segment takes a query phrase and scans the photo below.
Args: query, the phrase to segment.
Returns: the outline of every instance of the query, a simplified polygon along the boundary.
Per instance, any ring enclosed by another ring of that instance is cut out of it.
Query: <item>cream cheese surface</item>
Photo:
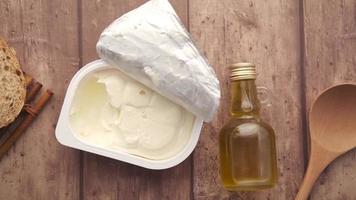
[[[170,158],[182,150],[190,138],[195,118],[193,114],[189,112],[179,105],[171,101],[115,69],[107,69],[89,74],[82,80],[77,89],[71,107],[69,121],[75,135],[82,141],[91,145],[108,149],[122,151],[139,156],[155,160]]]

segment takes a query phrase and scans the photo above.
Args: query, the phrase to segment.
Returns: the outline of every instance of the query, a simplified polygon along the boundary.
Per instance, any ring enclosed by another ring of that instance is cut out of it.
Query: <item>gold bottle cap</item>
[[[230,78],[233,81],[239,80],[256,79],[256,69],[254,64],[250,63],[235,63],[230,66],[231,73]]]

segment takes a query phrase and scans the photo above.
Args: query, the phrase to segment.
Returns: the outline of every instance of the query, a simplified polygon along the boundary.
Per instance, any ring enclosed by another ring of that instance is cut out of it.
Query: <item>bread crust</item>
[[[15,120],[23,108],[26,96],[26,84],[25,77],[15,53],[15,50],[11,48],[7,45],[6,41],[0,37],[0,128],[6,126]]]

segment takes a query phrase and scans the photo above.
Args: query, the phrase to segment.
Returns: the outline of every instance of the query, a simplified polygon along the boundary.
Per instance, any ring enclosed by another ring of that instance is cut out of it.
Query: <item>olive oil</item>
[[[231,92],[232,101],[230,109],[231,119],[222,129],[219,136],[220,160],[220,173],[223,184],[226,189],[231,191],[248,190],[255,190],[271,188],[276,184],[277,180],[276,150],[275,145],[275,138],[273,129],[267,124],[261,121],[259,114],[260,104],[257,95],[257,91],[255,83],[256,76],[255,65],[248,63],[238,63],[231,66]]]

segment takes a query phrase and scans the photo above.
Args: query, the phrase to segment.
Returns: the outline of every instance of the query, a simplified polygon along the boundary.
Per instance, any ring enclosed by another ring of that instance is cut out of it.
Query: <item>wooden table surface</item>
[[[235,199],[276,200],[293,199],[301,182],[307,160],[307,140],[308,136],[307,111],[319,92],[334,84],[347,82],[356,83],[356,0],[328,0],[324,1],[310,0],[299,1],[293,0],[272,1],[249,0],[171,0],[173,5],[199,47],[214,67],[221,84],[222,92],[221,107],[213,122],[204,125],[198,146],[188,159],[176,167],[161,171],[152,171],[114,160],[62,146],[55,139],[54,132],[66,89],[75,72],[82,66],[97,58],[95,46],[102,29],[119,16],[143,3],[145,0],[0,0],[0,35],[6,38],[15,49],[25,71],[34,76],[46,86],[55,92],[54,98],[35,122],[0,162],[0,199],[8,200],[19,199],[58,199],[62,200],[91,199],[120,199],[124,200],[139,199]],[[218,132],[228,118],[229,98],[228,70],[225,68],[232,62],[248,61],[256,64],[259,73],[257,83],[270,89],[272,106],[263,109],[263,117],[274,127],[277,137],[279,180],[278,186],[273,189],[259,192],[248,192],[230,193],[223,190],[218,175]],[[310,199],[325,200],[343,199],[348,200],[356,199],[356,151],[354,150],[341,157],[327,168],[317,182]]]

